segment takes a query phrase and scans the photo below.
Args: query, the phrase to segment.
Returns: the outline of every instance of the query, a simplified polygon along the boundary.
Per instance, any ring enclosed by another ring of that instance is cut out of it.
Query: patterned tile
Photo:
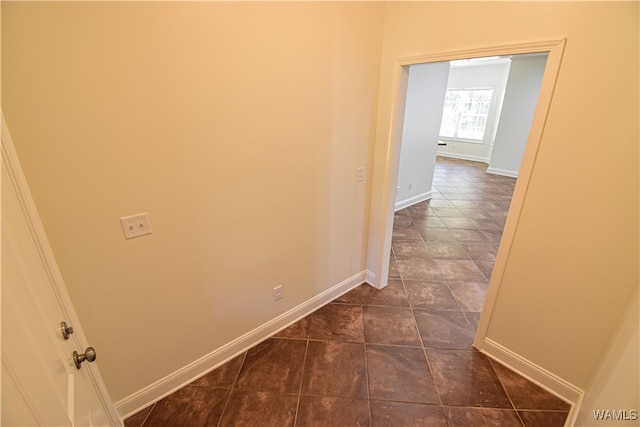
[[[441,407],[436,405],[414,404],[410,403],[379,401],[371,400],[371,407],[372,425],[378,427],[422,427],[426,426],[433,427],[449,427]]]
[[[337,304],[331,303],[321,308],[309,316],[311,318],[309,334],[309,338],[315,340],[326,340],[364,343],[364,328],[362,307],[358,305]]]
[[[433,380],[429,371],[426,358],[423,350],[419,348],[379,346],[375,345],[367,345],[366,353],[370,395],[370,399],[422,403],[438,404],[439,400]]]
[[[456,350],[426,349],[435,382],[443,404],[450,406],[483,407],[512,409],[512,405],[504,390],[487,357],[474,350]]]
[[[264,391],[273,391],[291,393],[297,393],[299,389],[306,348],[307,341],[275,338],[271,338],[259,344],[248,351],[235,387],[243,390]]]
[[[328,341],[310,341],[304,371],[304,377],[301,392],[306,395],[315,395],[335,397],[350,397],[363,399],[368,397],[365,362],[365,349],[363,344],[348,343]]]
[[[364,306],[365,341],[370,344],[380,344],[399,345],[419,347],[421,346],[420,338],[417,330],[412,312],[410,308],[392,307]]]
[[[379,289],[369,286],[363,289],[362,300],[362,305],[396,306],[403,307],[408,307],[409,303],[403,282],[400,280],[389,280],[387,285],[384,289]]]
[[[189,425],[196,427],[205,427],[216,426],[219,421],[231,390],[222,388],[214,388],[187,386],[168,396],[156,403],[143,425],[145,427],[161,427],[184,424],[184,420],[189,420]]]
[[[298,399],[297,395],[272,392],[263,392],[235,390],[232,394],[219,427],[252,427],[256,426],[273,427],[291,427],[294,425],[296,410]],[[184,423],[179,423],[175,424],[164,424],[164,426],[175,425],[187,425]]]
[[[301,396],[296,424],[296,427],[347,426],[370,426],[369,404],[367,399],[344,398],[313,396],[306,396]]]

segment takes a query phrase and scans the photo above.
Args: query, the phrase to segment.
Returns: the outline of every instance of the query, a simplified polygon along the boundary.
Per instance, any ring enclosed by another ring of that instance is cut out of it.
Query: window
[[[477,89],[450,89],[446,91],[445,101],[442,121],[440,131],[440,137],[447,139],[459,139],[476,141],[480,141],[483,139],[493,92],[493,88],[481,88]]]

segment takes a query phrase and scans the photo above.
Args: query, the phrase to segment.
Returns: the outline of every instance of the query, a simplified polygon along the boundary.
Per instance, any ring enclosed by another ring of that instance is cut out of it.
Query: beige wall
[[[385,169],[392,90],[393,61],[398,58],[491,46],[568,38],[554,96],[526,198],[486,337],[580,388],[586,387],[620,319],[622,309],[638,284],[638,4],[605,2],[507,3],[445,3],[412,3],[388,3],[385,15],[385,34],[382,61],[380,103],[376,152],[376,171]],[[373,194],[383,193],[384,182],[376,180]],[[384,219],[374,214],[372,228],[380,227]]]
[[[383,12],[383,4],[330,3],[314,4],[151,3],[2,3],[2,107],[36,203],[89,342],[100,352],[99,368],[115,402],[214,350],[364,269],[366,241],[366,182],[356,182],[356,168],[367,165],[374,134]],[[148,211],[154,234],[125,242],[118,218]],[[272,287],[283,283],[285,299],[272,303]]]
[[[491,45],[567,38],[567,45],[546,128],[488,332],[489,338],[579,387],[586,387],[621,317],[621,309],[638,283],[638,3],[294,3],[2,3],[2,108],[47,232],[87,335],[101,352],[100,367],[113,399],[118,400],[197,359],[365,268],[367,242],[368,214],[376,231],[384,220],[377,210],[386,183],[379,179],[369,188],[355,180],[357,166],[368,166],[369,183],[385,169],[392,94],[393,59]],[[154,234],[125,242],[117,218],[144,211],[149,212]],[[285,300],[271,303],[271,289],[278,284],[285,284]],[[374,210],[369,212],[368,190],[372,192]]]

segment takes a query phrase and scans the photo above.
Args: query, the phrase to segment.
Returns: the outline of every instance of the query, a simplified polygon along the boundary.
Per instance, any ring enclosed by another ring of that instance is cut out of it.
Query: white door
[[[84,354],[87,344],[63,283],[24,178],[3,117],[2,122],[1,223],[1,351],[1,426],[82,426],[86,425],[107,426],[122,426],[121,422],[109,398],[96,365],[99,360],[99,348],[95,363],[81,362],[79,370],[74,362],[73,351]],[[64,320],[74,331],[64,340],[61,325]]]

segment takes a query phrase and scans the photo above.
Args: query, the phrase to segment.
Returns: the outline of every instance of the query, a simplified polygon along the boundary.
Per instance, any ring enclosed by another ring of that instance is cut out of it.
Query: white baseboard
[[[437,156],[466,160],[485,163],[489,164],[490,159],[485,157],[455,153],[447,152],[442,152],[438,151]]]
[[[515,171],[509,170],[490,167],[488,167],[486,172],[492,174],[499,175],[516,178],[518,177],[519,171]]]
[[[374,288],[377,284],[378,286],[376,274],[368,270],[366,270],[365,273],[365,281],[369,284],[374,286]]]
[[[564,427],[570,427],[574,425],[577,413],[584,391],[541,367],[535,364],[488,338],[485,338],[482,344],[481,352],[489,357],[521,375],[542,388],[568,403],[572,405]]]
[[[394,212],[408,207],[421,202],[432,198],[432,191],[428,191],[423,193],[422,193],[407,199],[400,201],[396,202]]]
[[[368,272],[363,271],[352,276],[277,317],[238,338],[142,389],[119,401],[115,405],[117,412],[123,419],[136,413],[155,402],[165,397],[218,367],[240,354],[259,343],[349,291],[365,282],[365,278]]]

